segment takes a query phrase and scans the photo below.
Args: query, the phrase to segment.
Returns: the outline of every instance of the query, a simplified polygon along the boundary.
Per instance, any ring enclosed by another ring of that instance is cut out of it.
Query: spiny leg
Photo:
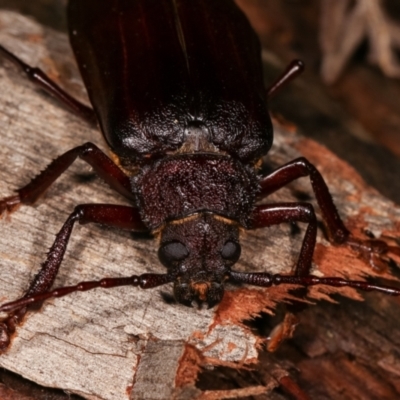
[[[106,204],[84,204],[76,207],[70,215],[57,235],[55,240],[49,251],[46,259],[41,268],[33,280],[23,298],[41,295],[49,290],[53,284],[64,256],[74,224],[78,222],[81,224],[96,223],[122,229],[140,232],[147,232],[148,230],[141,219],[138,209],[132,207]],[[7,348],[10,342],[10,336],[14,332],[16,327],[21,321],[27,310],[25,305],[16,310],[0,323],[0,350]]]
[[[260,182],[261,190],[259,196],[263,198],[301,177],[309,177],[319,206],[322,212],[323,218],[327,226],[329,238],[333,243],[340,244],[346,243],[359,252],[373,268],[377,268],[377,259],[389,253],[400,255],[400,248],[394,246],[390,246],[385,242],[381,240],[360,240],[352,237],[349,230],[345,226],[333,202],[333,200],[328,188],[322,176],[316,168],[306,158],[302,157],[290,162],[274,171],[270,174],[262,178]]]
[[[11,196],[0,200],[0,216],[4,211],[13,212],[19,204],[31,205],[35,203],[36,201],[51,185],[78,157],[92,166],[96,173],[100,177],[112,188],[124,196],[131,199],[133,198],[129,177],[125,175],[121,169],[106,155],[94,144],[89,142],[70,150],[58,157],[43,170],[39,175],[32,179],[30,183],[17,191],[17,195]]]
[[[73,112],[92,124],[96,124],[97,119],[93,110],[74,98],[62,89],[44,73],[41,69],[30,66],[2,46],[0,44],[0,54],[17,66],[26,76],[32,82],[65,105]]]

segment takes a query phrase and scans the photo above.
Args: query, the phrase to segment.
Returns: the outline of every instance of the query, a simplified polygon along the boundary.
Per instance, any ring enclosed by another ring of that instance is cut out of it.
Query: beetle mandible
[[[0,213],[12,212],[18,204],[32,205],[77,158],[84,160],[116,191],[132,201],[132,207],[107,204],[83,204],[76,207],[59,231],[45,261],[23,297],[0,307],[8,315],[0,324],[0,349],[8,348],[11,336],[30,304],[78,291],[129,285],[146,289],[173,282],[175,300],[188,306],[206,303],[210,308],[222,300],[226,280],[266,287],[281,284],[347,286],[399,295],[399,289],[333,277],[317,277],[310,274],[317,230],[317,221],[312,205],[303,202],[256,205],[256,199],[262,199],[300,177],[309,177],[332,243],[349,245],[377,255],[396,250],[382,241],[354,239],[343,223],[322,176],[306,158],[297,159],[262,177],[257,174],[258,161],[271,147],[274,135],[266,101],[303,69],[302,61],[294,61],[268,89],[264,90],[259,40],[247,20],[232,0],[128,0],[99,2],[95,0],[70,0],[68,6],[70,39],[93,109],[72,98],[38,69],[29,66],[1,46],[0,53],[19,67],[33,81],[89,122],[98,123],[111,152],[110,158],[91,142],[71,149],[53,161],[46,169],[14,195],[0,200]],[[168,271],[163,274],[146,274],[122,278],[109,278],[51,290],[63,258],[75,222],[102,224],[117,228],[156,234],[160,237],[159,258]],[[293,276],[273,275],[266,272],[242,273],[231,269],[240,257],[240,230],[261,228],[286,222],[303,222],[308,224]]]

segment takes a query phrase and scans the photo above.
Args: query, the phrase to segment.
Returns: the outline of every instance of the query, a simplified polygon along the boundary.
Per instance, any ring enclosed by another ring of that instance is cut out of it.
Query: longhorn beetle
[[[11,336],[30,304],[78,291],[127,285],[148,289],[173,282],[175,300],[188,306],[205,303],[211,308],[222,300],[226,280],[265,287],[283,284],[345,286],[399,295],[400,289],[334,277],[320,277],[309,275],[317,233],[317,221],[312,205],[301,202],[256,205],[256,199],[262,199],[300,177],[309,177],[332,243],[349,245],[377,256],[399,250],[379,240],[361,240],[353,238],[341,219],[322,176],[306,158],[299,158],[262,177],[257,174],[257,161],[270,150],[274,138],[266,101],[303,69],[302,61],[293,61],[279,78],[264,91],[259,41],[246,18],[232,0],[123,0],[117,1],[69,0],[68,13],[70,39],[93,109],[84,105],[67,94],[40,70],[29,66],[1,46],[0,53],[17,66],[34,82],[87,121],[98,124],[113,156],[108,157],[94,143],[86,143],[70,150],[58,157],[42,172],[14,195],[0,200],[0,213],[11,212],[19,204],[32,205],[78,157],[87,162],[105,182],[132,202],[132,207],[108,204],[83,204],[76,207],[58,233],[45,261],[23,297],[0,307],[6,316],[0,325],[0,349],[9,346]],[[51,290],[63,258],[75,222],[82,224],[95,223],[132,231],[157,233],[160,237],[159,258],[167,273],[103,279]],[[239,231],[266,227],[286,222],[303,222],[308,224],[294,273],[286,276],[262,272],[243,273],[231,269],[240,257]]]

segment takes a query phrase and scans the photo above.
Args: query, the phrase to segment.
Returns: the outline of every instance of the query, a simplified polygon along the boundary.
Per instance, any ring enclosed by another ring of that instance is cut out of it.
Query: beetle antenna
[[[362,281],[350,280],[334,277],[318,277],[314,275],[300,276],[286,275],[263,273],[244,273],[231,271],[230,277],[232,281],[240,283],[245,283],[257,286],[266,287],[274,286],[284,284],[293,284],[305,286],[323,285],[337,287],[350,287],[364,291],[377,291],[388,295],[399,296],[400,294],[400,289],[394,287],[382,285],[377,285]]]
[[[6,303],[0,306],[0,312],[10,313],[17,310],[32,304],[41,302],[47,299],[52,298],[62,297],[74,292],[91,290],[97,288],[104,288],[106,289],[121,286],[138,286],[143,289],[153,288],[170,282],[174,280],[174,277],[168,274],[143,274],[139,276],[135,275],[129,277],[111,278],[106,278],[95,281],[84,281],[72,286],[68,286],[57,288],[51,291],[24,297],[14,301]]]
[[[304,71],[304,65],[303,61],[299,60],[293,60],[287,67],[281,75],[267,88],[266,92],[268,100],[275,96],[278,91]]]

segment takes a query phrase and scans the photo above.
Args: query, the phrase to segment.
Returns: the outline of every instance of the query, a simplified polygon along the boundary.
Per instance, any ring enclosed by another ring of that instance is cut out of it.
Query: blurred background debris
[[[382,0],[358,0],[354,1],[346,0],[321,0],[319,41],[321,46],[322,55],[321,74],[323,80],[328,84],[336,81],[351,58],[365,40],[369,48],[367,56],[368,61],[379,67],[387,77],[400,78],[400,65],[395,51],[400,49],[400,24],[388,16]]]

